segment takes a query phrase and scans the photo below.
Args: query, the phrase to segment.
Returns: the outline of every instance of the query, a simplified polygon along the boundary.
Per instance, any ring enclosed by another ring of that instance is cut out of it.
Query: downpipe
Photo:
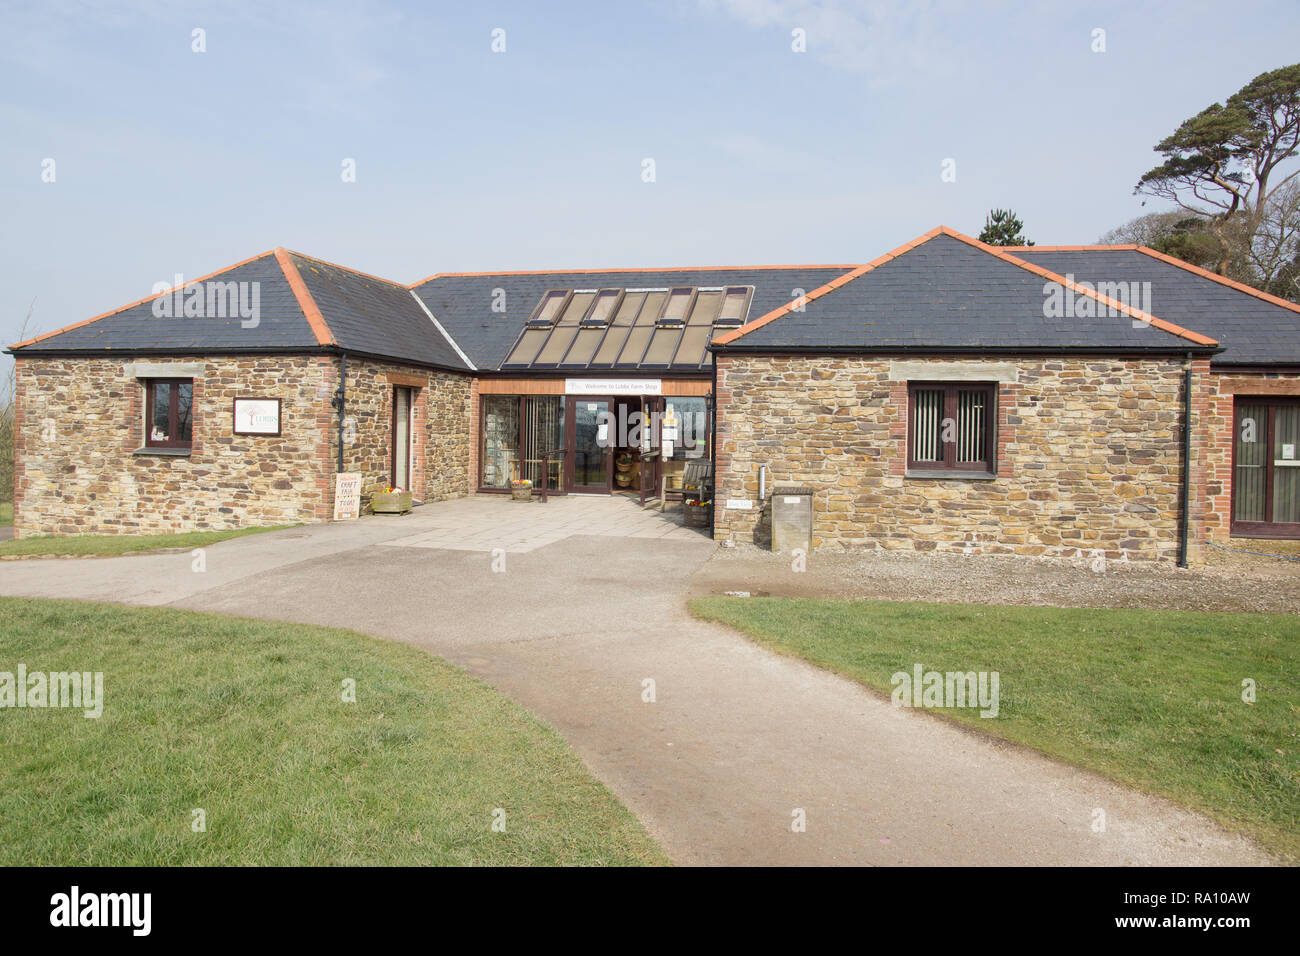
[[[1177,567],[1188,568],[1188,547],[1190,528],[1191,488],[1191,473],[1192,397],[1193,377],[1192,352],[1187,352],[1184,371],[1183,394],[1183,465],[1181,479],[1181,495],[1179,545]]]
[[[337,411],[338,439],[337,458],[337,472],[342,473],[344,469],[345,427],[346,394],[347,376],[347,363],[346,352],[340,352],[340,377],[338,389],[330,402]]]

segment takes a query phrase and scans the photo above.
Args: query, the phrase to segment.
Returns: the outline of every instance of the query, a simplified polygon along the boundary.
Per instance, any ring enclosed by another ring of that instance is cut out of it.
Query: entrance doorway
[[[688,459],[709,455],[710,411],[708,396],[619,395],[597,394],[533,395],[512,393],[487,394],[482,397],[479,442],[479,490],[506,491],[512,478],[531,479],[535,491],[542,487],[544,469],[548,493],[657,495],[663,477],[682,471]]]
[[[395,386],[393,400],[392,453],[391,485],[395,488],[411,491],[412,416],[414,388]]]
[[[611,487],[610,466],[613,442],[610,415],[611,402],[607,399],[579,397],[569,403],[568,433],[574,437],[568,456],[568,489],[577,493],[608,493]]]

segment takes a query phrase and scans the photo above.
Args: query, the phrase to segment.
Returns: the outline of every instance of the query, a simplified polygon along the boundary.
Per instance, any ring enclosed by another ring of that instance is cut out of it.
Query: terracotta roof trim
[[[28,346],[52,337],[81,328],[93,323],[113,316],[154,300],[205,281],[221,274],[275,254],[275,250],[269,250],[255,255],[228,266],[223,267],[183,283],[179,286],[172,286],[161,292],[154,293],[123,306],[112,309],[88,319],[77,322],[8,346],[9,350]]]
[[[287,250],[278,246],[274,254],[306,319],[320,345],[325,346],[337,345],[337,343],[311,293],[307,288],[297,267]]]
[[[1217,274],[1145,246],[1135,246],[1135,251],[1183,269],[1192,273],[1294,312],[1300,313],[1300,305],[1254,288],[1245,284]]]
[[[1295,312],[1300,312],[1300,304],[1295,303],[1210,271],[1172,256],[1162,253],[1144,245],[1134,244],[1115,244],[1117,245],[1039,246],[1001,247],[1005,249],[1033,252],[1044,251],[1048,252],[1071,251],[1134,251],[1159,260],[1220,284]]]
[[[1192,331],[1096,292],[1052,271],[1001,251],[1001,247],[991,246],[953,230],[947,230],[946,234],[1051,281],[1080,294],[1088,296],[1123,314],[1199,345],[1210,347],[1220,345],[1217,340]]]
[[[794,311],[801,302],[805,304],[831,292],[940,235],[956,239],[995,257],[1099,302],[1132,318],[1202,346],[1211,347],[1219,344],[1216,340],[1184,328],[1086,288],[1058,274],[1007,253],[1000,247],[990,246],[949,227],[941,225],[826,284],[712,341],[712,346],[725,346],[762,327]],[[1006,247],[1024,249],[1029,247]]]

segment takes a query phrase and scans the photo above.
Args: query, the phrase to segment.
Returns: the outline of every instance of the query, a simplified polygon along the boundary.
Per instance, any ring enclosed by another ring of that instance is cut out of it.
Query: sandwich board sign
[[[334,520],[350,520],[359,518],[361,486],[362,475],[358,473],[336,473],[336,479],[334,501]]]

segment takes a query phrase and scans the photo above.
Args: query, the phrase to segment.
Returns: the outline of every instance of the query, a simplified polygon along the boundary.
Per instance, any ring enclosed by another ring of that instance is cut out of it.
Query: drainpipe
[[[347,370],[346,352],[340,352],[340,378],[338,388],[331,402],[338,412],[338,431],[337,472],[342,473],[344,469],[344,440]]]
[[[1192,352],[1187,352],[1184,371],[1183,394],[1183,464],[1181,480],[1181,494],[1179,551],[1177,564],[1178,568],[1188,568],[1188,544],[1191,516],[1191,477],[1192,392],[1193,380]]]
[[[717,468],[717,417],[718,413],[717,390],[718,375],[717,377],[716,353],[714,353],[712,364],[712,383],[711,392],[706,401],[711,420],[711,438],[710,442],[713,506],[710,510],[710,537],[715,537],[716,514],[718,507],[719,478]]]

